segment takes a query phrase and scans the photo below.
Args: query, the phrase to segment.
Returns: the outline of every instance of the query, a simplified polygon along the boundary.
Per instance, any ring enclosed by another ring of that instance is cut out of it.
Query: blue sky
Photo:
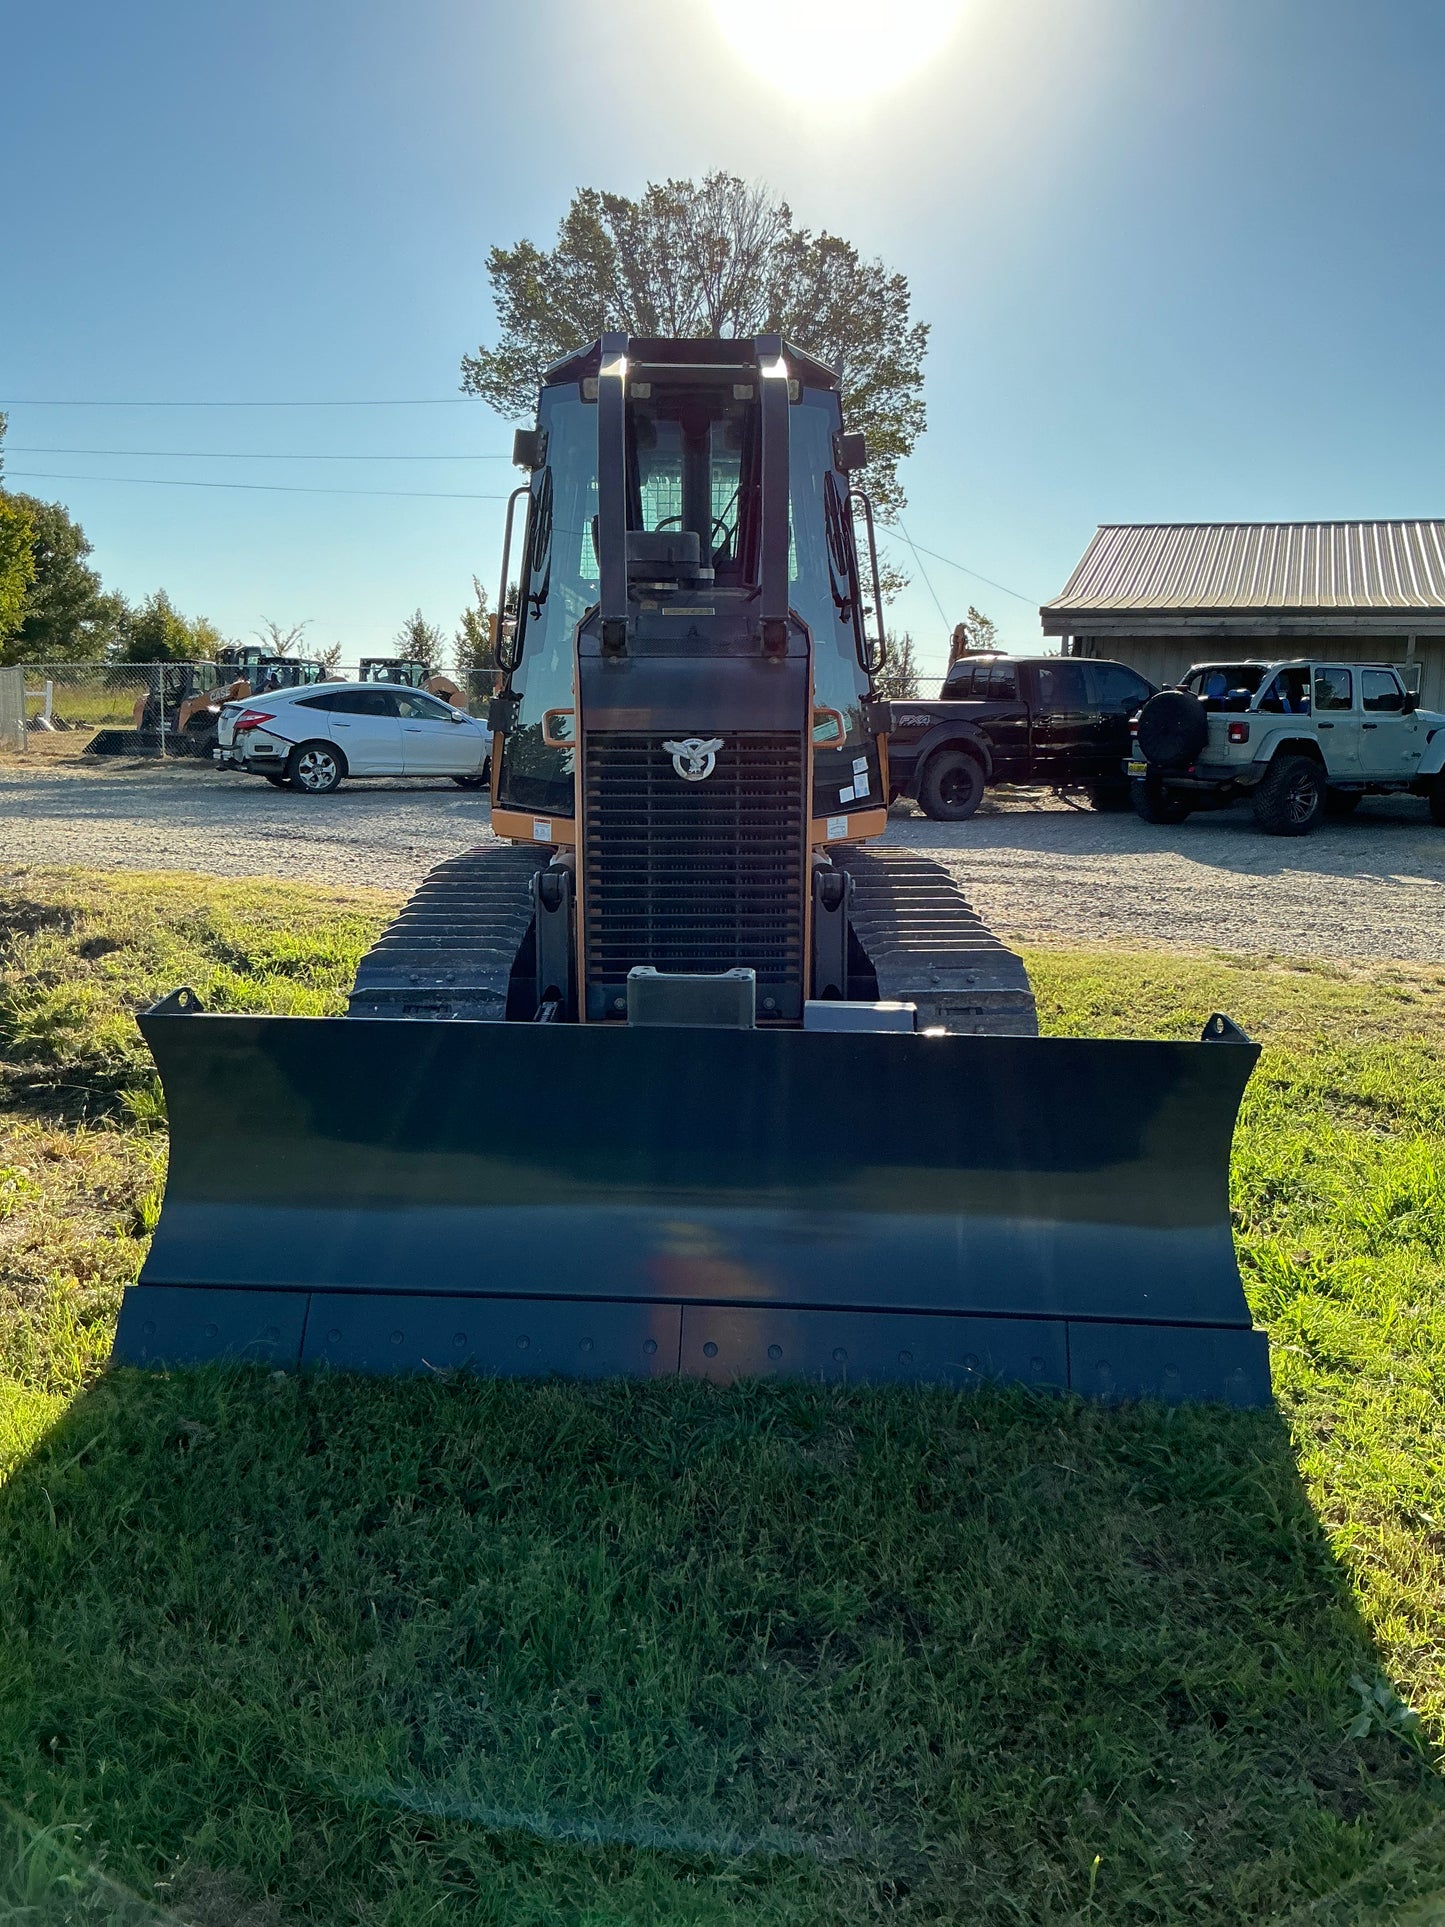
[[[282,455],[505,455],[512,431],[479,404],[330,409],[36,407],[34,400],[349,400],[453,395],[461,353],[492,334],[485,252],[525,234],[544,243],[578,184],[635,191],[648,179],[725,167],[770,184],[809,226],[833,228],[910,276],[918,314],[932,323],[927,434],[905,471],[912,538],[1008,587],[1016,596],[925,557],[932,593],[896,535],[892,547],[915,578],[894,613],[937,668],[949,623],[975,601],[1019,649],[1038,642],[1036,603],[1059,589],[1098,521],[1440,515],[1445,419],[1440,347],[1445,306],[1439,106],[1445,74],[1445,7],[1312,0],[968,0],[958,32],[921,76],[866,104],[799,103],[754,75],[719,35],[708,0],[285,0],[236,5],[74,3],[15,11],[6,24],[0,162],[9,190],[0,265],[0,404],[10,402],[10,485],[66,501],[85,526],[105,581],[136,597],[157,586],[241,636],[270,616],[354,657],[385,642],[415,605],[451,630],[476,572],[490,584],[498,567],[500,502],[160,487],[30,476],[144,476],[503,496],[515,479],[505,460],[286,461]],[[161,462],[150,451],[184,449],[208,460]]]

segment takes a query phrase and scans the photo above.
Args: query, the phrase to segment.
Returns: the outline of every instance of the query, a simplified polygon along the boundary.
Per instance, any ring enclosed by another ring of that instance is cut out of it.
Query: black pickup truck
[[[961,658],[950,670],[936,701],[890,699],[874,705],[873,726],[888,736],[890,799],[912,795],[930,818],[956,823],[972,816],[989,784],[1006,783],[1082,788],[1096,810],[1126,809],[1131,802],[1124,764],[1131,751],[1131,719],[1155,689],[1126,664],[1089,659],[1022,658],[980,653]]]

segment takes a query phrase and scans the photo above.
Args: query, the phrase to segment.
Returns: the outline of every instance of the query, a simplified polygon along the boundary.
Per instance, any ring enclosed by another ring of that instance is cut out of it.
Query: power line
[[[463,395],[442,397],[382,398],[369,399],[310,400],[122,400],[31,398],[0,400],[0,409],[15,407],[106,408],[329,408],[473,405],[477,398]]]
[[[49,480],[66,480],[72,482],[271,492],[291,492],[400,499],[437,499],[475,501],[505,501],[509,497],[500,493],[475,493],[440,491],[407,491],[337,488],[319,486],[210,481],[173,478],[149,478],[30,472],[10,470],[8,479]]]
[[[938,611],[941,622],[945,628],[949,627],[947,616],[925,568],[918,550],[900,517],[898,521],[899,528],[914,555],[920,572]]]
[[[914,545],[909,537],[910,547],[960,571],[1036,609],[1041,605],[1041,599],[1023,594],[941,553],[919,545]]]
[[[348,454],[272,453],[244,451],[177,451],[122,449],[98,449],[22,446],[11,444],[6,449],[7,454],[166,459],[315,461],[500,461],[510,459],[505,454],[465,452],[411,455],[366,453]]]

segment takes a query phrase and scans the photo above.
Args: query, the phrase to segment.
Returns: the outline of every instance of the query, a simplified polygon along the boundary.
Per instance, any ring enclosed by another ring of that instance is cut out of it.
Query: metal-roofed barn
[[[1347,660],[1380,660],[1398,663],[1426,707],[1445,709],[1445,520],[1101,525],[1062,592],[1040,611],[1044,634],[1063,637],[1065,654],[1123,659],[1155,682],[1175,681],[1195,661],[1217,655],[1327,655]]]

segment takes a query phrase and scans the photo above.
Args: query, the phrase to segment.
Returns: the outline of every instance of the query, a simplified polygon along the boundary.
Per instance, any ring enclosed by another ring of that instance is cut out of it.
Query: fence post
[[[163,665],[157,665],[155,672],[157,692],[157,712],[159,731],[159,754],[162,760],[166,758],[165,669]]]

